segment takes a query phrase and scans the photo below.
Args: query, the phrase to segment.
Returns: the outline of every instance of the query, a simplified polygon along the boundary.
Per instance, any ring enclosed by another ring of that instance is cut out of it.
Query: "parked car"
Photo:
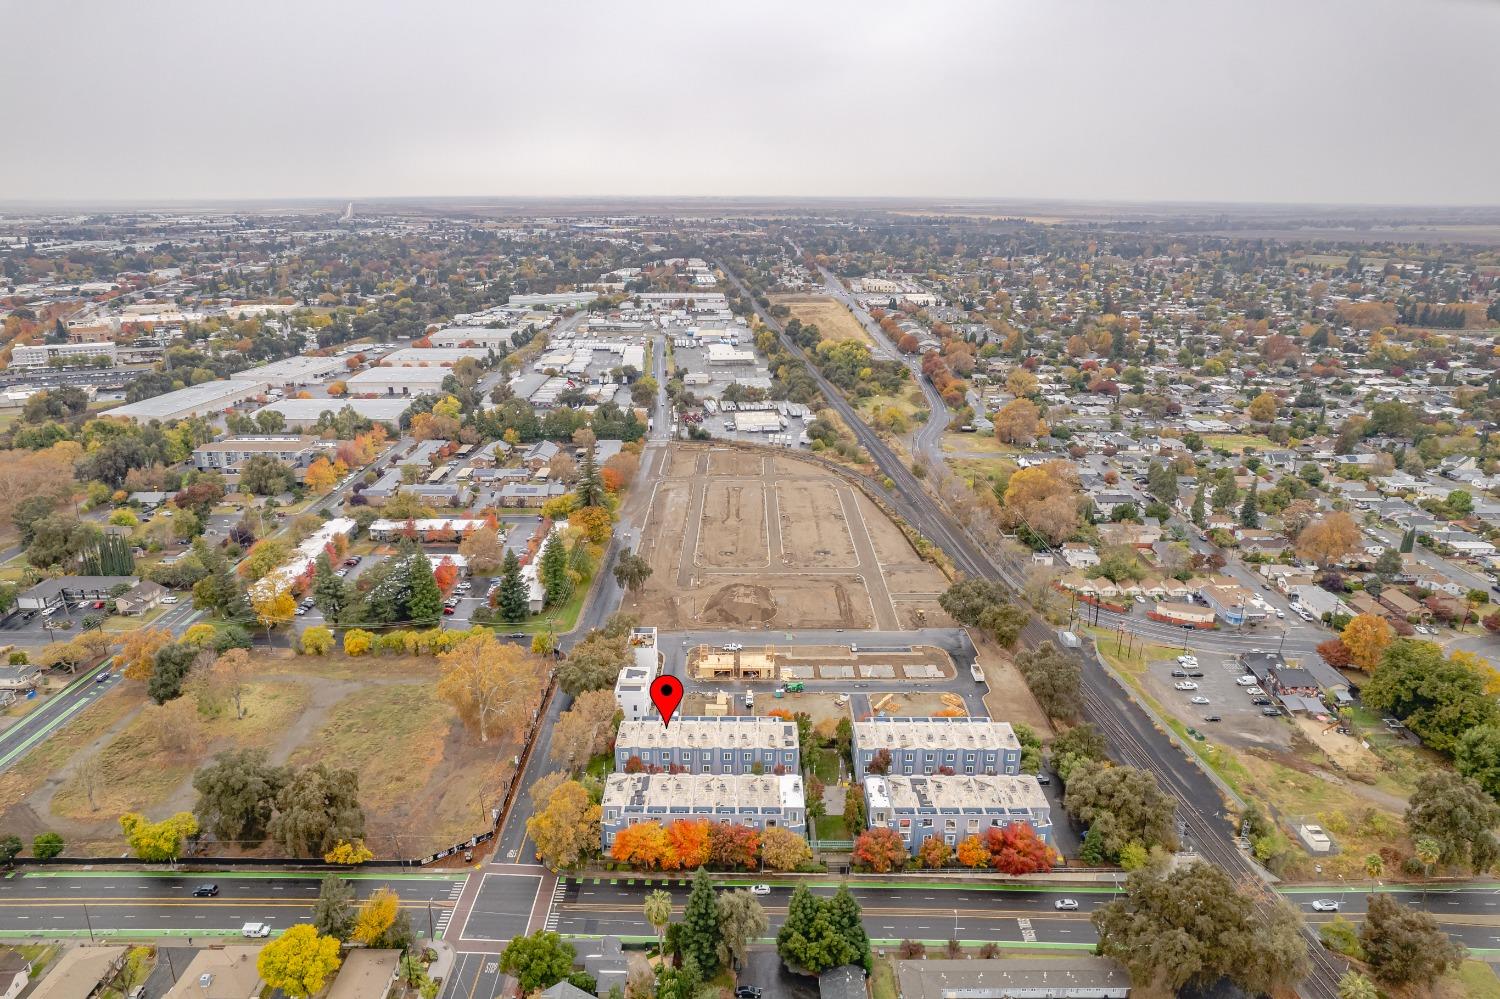
[[[1198,662],[1195,656],[1185,654],[1177,657],[1177,662],[1181,665],[1187,667],[1197,666]]]
[[[1255,686],[1258,682],[1256,678],[1252,675],[1241,675],[1234,680],[1236,684],[1243,687]]]
[[[1263,689],[1258,686],[1245,687],[1245,693],[1251,696],[1263,696],[1265,692]]]
[[[1190,691],[1199,689],[1199,685],[1195,682],[1184,680],[1174,684],[1175,689],[1182,691]]]
[[[1187,671],[1187,676],[1191,678],[1203,678],[1205,674],[1200,670],[1193,670],[1191,669]]]
[[[1262,709],[1262,714],[1269,717],[1275,717],[1281,714],[1280,710],[1274,706],[1269,706]]]
[[[1221,716],[1217,714],[1210,714],[1204,716],[1203,720],[1206,722],[1218,722],[1222,720]]]
[[[1263,697],[1257,697],[1252,700],[1251,704],[1258,706],[1264,706],[1272,704],[1272,702],[1269,698]]]
[[[1043,772],[1039,772],[1034,776],[1039,785],[1047,786],[1051,784],[1050,776]]]
[[[1185,678],[1189,675],[1185,670],[1177,669],[1171,670],[1171,676],[1175,678]]]
[[[1195,696],[1190,699],[1190,703],[1197,705],[1205,705],[1210,703],[1210,699],[1203,696]]]

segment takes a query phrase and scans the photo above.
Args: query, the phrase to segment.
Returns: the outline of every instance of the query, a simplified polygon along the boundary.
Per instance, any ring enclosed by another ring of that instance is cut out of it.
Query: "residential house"
[[[142,614],[158,606],[169,594],[166,588],[150,580],[142,580],[125,593],[115,598],[116,612],[122,615],[133,615]]]
[[[0,999],[16,999],[29,984],[32,967],[30,960],[16,950],[8,948],[0,951]]]
[[[1100,557],[1091,545],[1079,542],[1067,542],[1060,546],[1059,552],[1066,563],[1072,568],[1081,569],[1096,566],[1100,563]]]
[[[1381,593],[1378,599],[1381,604],[1397,617],[1409,621],[1422,619],[1428,614],[1427,609],[1418,601],[1408,596],[1399,589],[1387,587]]]
[[[1052,831],[1050,805],[1033,775],[886,776],[868,775],[864,778],[869,828],[884,826],[898,832],[909,852],[915,854],[927,839],[938,836],[951,847],[971,835],[982,836],[991,828],[1002,828],[1018,821],[1027,824],[1045,841],[1051,843]]]

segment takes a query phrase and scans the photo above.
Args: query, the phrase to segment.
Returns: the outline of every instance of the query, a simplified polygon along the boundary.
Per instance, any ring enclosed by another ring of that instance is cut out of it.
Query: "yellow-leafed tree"
[[[542,689],[544,667],[515,645],[498,641],[492,632],[486,631],[467,638],[439,657],[442,672],[436,692],[456,709],[467,725],[477,728],[482,742],[493,732],[517,730],[534,708]]]
[[[1373,672],[1386,649],[1394,639],[1394,629],[1384,618],[1374,614],[1362,613],[1351,619],[1345,627],[1340,637],[1354,664],[1366,672]]]
[[[361,905],[356,917],[352,938],[356,941],[367,945],[372,945],[381,938],[394,923],[399,911],[399,897],[388,888],[379,888]]]
[[[305,999],[321,991],[328,980],[340,968],[339,941],[331,937],[321,936],[311,924],[296,924],[263,947],[257,961],[257,969],[267,984],[294,999]]]

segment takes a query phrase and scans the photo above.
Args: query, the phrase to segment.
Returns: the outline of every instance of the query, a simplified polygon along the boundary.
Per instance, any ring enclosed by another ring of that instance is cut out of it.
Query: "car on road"
[[[1199,696],[1195,696],[1190,699],[1190,703],[1197,705],[1205,705],[1210,703],[1210,699],[1201,695]]]
[[[196,886],[191,893],[193,897],[215,897],[219,895],[220,889],[216,883],[204,883]]]
[[[1208,722],[1217,722],[1222,721],[1222,717],[1217,714],[1204,715],[1203,721]]]
[[[243,925],[241,931],[241,936],[248,938],[255,939],[269,937],[271,930],[270,925],[259,922],[251,922]]]
[[[1079,903],[1076,899],[1070,898],[1059,898],[1054,903],[1054,909],[1061,911],[1071,911],[1079,909]]]
[[[764,991],[761,987],[751,986],[737,986],[734,994],[736,999],[761,999]]]
[[[295,616],[305,616],[308,612],[309,608],[305,606],[298,606],[294,612]]]
[[[169,605],[177,604],[180,601],[180,597],[173,595],[169,595],[162,598],[161,603]]]
[[[1341,904],[1339,900],[1333,899],[1316,899],[1311,904],[1312,910],[1320,912],[1338,912]]]
[[[1034,775],[1038,784],[1044,786],[1050,785],[1051,781],[1049,775],[1043,772],[1039,772]]]
[[[1196,682],[1185,680],[1174,684],[1175,689],[1182,691],[1190,691],[1199,689],[1199,686]]]
[[[750,890],[752,895],[764,896],[770,894],[771,889],[768,884],[754,884]]]
[[[1257,685],[1258,681],[1253,675],[1243,675],[1235,678],[1235,683],[1240,686],[1245,687],[1253,686]]]
[[[727,643],[721,647],[721,650],[725,652],[735,652],[742,651],[744,647],[741,643]]]
[[[1278,619],[1285,619],[1286,615],[1284,611],[1280,609],[1276,609],[1275,614]]]
[[[442,613],[445,616],[453,616],[456,612],[456,608],[453,606],[444,606]]]

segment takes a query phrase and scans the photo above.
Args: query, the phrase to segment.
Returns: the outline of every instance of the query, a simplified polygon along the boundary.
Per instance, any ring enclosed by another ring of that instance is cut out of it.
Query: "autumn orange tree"
[[[1053,867],[1054,851],[1041,838],[1028,823],[1013,822],[1002,828],[992,828],[986,831],[985,843],[990,855],[991,864],[998,872],[1014,875],[1049,872]]]
[[[755,866],[760,848],[760,833],[755,829],[745,825],[721,823],[713,823],[710,828],[710,862],[717,868],[726,869],[749,868]]]
[[[882,874],[901,869],[908,859],[906,847],[897,832],[881,825],[862,832],[855,840],[852,852],[852,858],[855,865],[870,872]]]
[[[952,858],[953,852],[946,842],[939,837],[933,835],[923,842],[918,852],[918,858],[924,867],[931,869],[940,869],[948,865]]]
[[[1315,561],[1321,568],[1354,551],[1360,540],[1360,530],[1351,516],[1343,511],[1334,511],[1307,524],[1298,536],[1295,545],[1298,554]]]
[[[1025,398],[1017,398],[1004,406],[996,413],[993,420],[995,435],[1000,442],[1020,446],[1029,446],[1034,442],[1045,427],[1040,418],[1040,411],[1035,403]]]
[[[538,663],[518,646],[500,642],[492,632],[487,631],[466,637],[455,647],[439,656],[441,675],[437,689],[438,695],[454,706],[465,723],[477,728],[483,743],[492,731],[518,731],[535,706],[543,686],[543,672]]]
[[[710,837],[708,820],[682,820],[673,821],[666,829],[668,848],[667,853],[662,862],[663,869],[678,869],[693,870],[706,864],[709,858]]]
[[[615,861],[643,869],[670,869],[676,865],[666,831],[658,822],[648,821],[624,827],[617,832],[611,845],[610,856]]]
[[[123,639],[119,659],[124,664],[123,675],[130,680],[144,681],[149,678],[153,670],[156,652],[173,640],[171,633],[165,629],[146,627],[126,634]]]
[[[1351,619],[1341,633],[1340,640],[1347,651],[1351,662],[1365,672],[1371,672],[1379,665],[1382,655],[1395,637],[1393,628],[1382,616],[1363,612]]]
[[[806,840],[796,833],[783,827],[773,826],[765,829],[761,834],[761,859],[766,869],[780,872],[793,871],[812,860],[812,852]]]
[[[434,571],[434,580],[440,591],[446,594],[450,593],[458,580],[458,570],[454,563],[448,558],[442,558]]]
[[[307,467],[304,477],[305,484],[316,493],[325,493],[332,489],[337,482],[339,477],[332,462],[325,457],[319,457]]]
[[[1005,527],[1026,527],[1052,544],[1059,544],[1072,536],[1079,526],[1077,482],[1072,466],[1065,461],[1049,461],[1042,464],[1021,469],[1012,474],[1004,493],[1000,519]]]
[[[962,840],[958,845],[956,856],[959,863],[970,868],[978,868],[990,865],[990,852],[982,839],[976,835],[970,835]]]

